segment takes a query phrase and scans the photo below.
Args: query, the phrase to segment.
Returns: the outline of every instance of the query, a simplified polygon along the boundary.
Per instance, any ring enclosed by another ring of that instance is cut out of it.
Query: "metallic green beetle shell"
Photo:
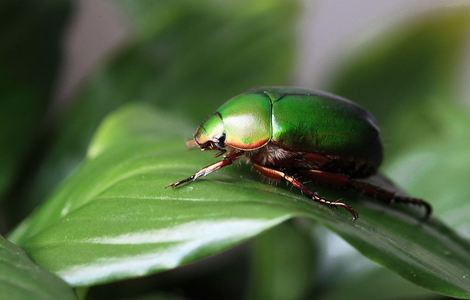
[[[270,99],[263,94],[251,93],[242,94],[233,98],[220,107],[217,111],[222,118],[224,125],[226,135],[225,144],[237,149],[246,150],[252,150],[257,149],[267,144],[270,140],[272,136],[271,119],[271,109],[272,105]]]
[[[223,122],[219,114],[214,114],[202,124],[199,126],[194,135],[194,138],[197,143],[201,145],[209,141],[214,141],[223,135],[225,130]]]
[[[378,167],[382,160],[382,144],[380,140],[378,128],[373,117],[366,111],[350,101],[334,95],[296,88],[269,87],[252,90],[231,99],[221,106],[214,115],[201,125],[195,135],[196,141],[201,144],[209,140],[213,140],[225,133],[225,144],[231,147],[247,151],[256,150],[271,142],[288,150],[300,152],[313,152],[365,161],[374,166]]]
[[[272,136],[271,121],[271,101],[265,94],[248,93],[236,96],[228,101],[218,109],[216,113],[203,123],[199,127],[194,136],[197,143],[201,145],[209,141],[216,142],[225,132],[225,144],[237,149],[249,151],[257,149],[263,146],[269,142]]]
[[[314,92],[306,90],[295,89],[283,94],[279,94],[271,98],[273,103],[272,110],[272,121],[273,133],[271,141],[281,145],[290,150],[304,152],[315,152],[343,157],[356,160],[363,160],[374,166],[379,166],[382,160],[382,145],[379,135],[379,130],[372,115],[355,104],[345,99],[330,94]]]

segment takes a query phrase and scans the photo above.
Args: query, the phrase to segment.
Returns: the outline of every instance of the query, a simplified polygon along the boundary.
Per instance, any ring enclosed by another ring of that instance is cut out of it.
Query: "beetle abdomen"
[[[374,119],[368,112],[351,102],[334,95],[314,92],[302,89],[290,89],[275,88],[263,90],[272,100],[272,135],[271,142],[275,143],[284,148],[294,151],[320,153],[342,157],[346,160],[366,162],[373,169],[377,169],[382,160],[382,146],[379,135],[379,131]]]

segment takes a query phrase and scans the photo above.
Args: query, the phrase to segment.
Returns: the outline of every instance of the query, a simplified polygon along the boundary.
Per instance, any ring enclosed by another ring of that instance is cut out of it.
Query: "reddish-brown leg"
[[[345,209],[353,216],[353,220],[357,220],[358,216],[357,212],[350,206],[342,202],[336,201],[330,201],[326,199],[321,197],[318,193],[311,191],[307,188],[298,180],[293,177],[288,175],[284,172],[253,163],[253,167],[261,174],[267,177],[279,180],[284,180],[288,182],[293,186],[301,191],[305,195],[315,201],[327,206],[332,207],[341,207]]]
[[[303,175],[319,182],[336,186],[353,189],[362,193],[367,196],[389,203],[393,203],[395,202],[416,205],[424,207],[425,211],[426,211],[425,218],[428,218],[432,212],[432,208],[430,204],[420,199],[397,195],[396,193],[390,191],[366,182],[355,180],[346,175],[326,172],[312,169],[302,172]]]
[[[186,183],[197,180],[200,177],[206,176],[207,175],[224,167],[232,164],[234,160],[236,160],[239,156],[243,154],[243,152],[236,152],[228,155],[222,160],[207,166],[203,168],[194,174],[186,178],[168,185],[167,187],[170,187],[175,188]]]

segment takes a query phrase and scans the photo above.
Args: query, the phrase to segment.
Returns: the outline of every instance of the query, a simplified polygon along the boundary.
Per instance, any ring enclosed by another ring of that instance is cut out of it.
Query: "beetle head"
[[[223,150],[225,147],[225,138],[224,125],[220,114],[216,112],[216,113],[199,126],[194,135],[194,140],[197,144],[201,150]]]

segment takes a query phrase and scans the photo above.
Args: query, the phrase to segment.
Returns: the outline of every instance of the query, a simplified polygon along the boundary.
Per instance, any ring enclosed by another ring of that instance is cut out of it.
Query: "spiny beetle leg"
[[[346,175],[327,172],[312,169],[303,172],[304,176],[308,176],[310,178],[319,182],[332,185],[337,187],[341,187],[353,189],[367,196],[389,203],[400,203],[417,205],[425,208],[425,219],[428,219],[432,212],[432,208],[430,204],[425,201],[420,199],[397,195],[397,194],[393,192],[372,184],[363,181],[359,181],[351,178]]]
[[[224,159],[217,162],[209,165],[200,170],[194,174],[186,178],[179,181],[173,183],[165,187],[170,187],[175,188],[189,182],[197,180],[200,177],[206,176],[207,175],[224,167],[232,164],[234,160],[235,160],[243,153],[241,152],[237,152],[226,156]]]
[[[348,211],[352,216],[354,221],[358,218],[358,214],[355,209],[348,205],[342,202],[338,201],[330,201],[322,197],[315,192],[311,191],[306,187],[300,181],[293,177],[288,175],[281,171],[260,165],[253,163],[254,168],[261,174],[270,178],[281,180],[285,180],[289,183],[294,187],[301,191],[301,193],[307,196],[313,200],[321,204],[325,205],[329,207],[341,207]]]
[[[415,205],[419,206],[424,208],[425,212],[424,219],[428,219],[432,212],[432,208],[430,204],[425,201],[421,199],[409,197],[398,195],[393,192],[374,185],[366,182],[354,180],[350,180],[352,188],[364,194],[372,197],[379,200],[384,201],[391,204],[394,203],[399,203]]]

